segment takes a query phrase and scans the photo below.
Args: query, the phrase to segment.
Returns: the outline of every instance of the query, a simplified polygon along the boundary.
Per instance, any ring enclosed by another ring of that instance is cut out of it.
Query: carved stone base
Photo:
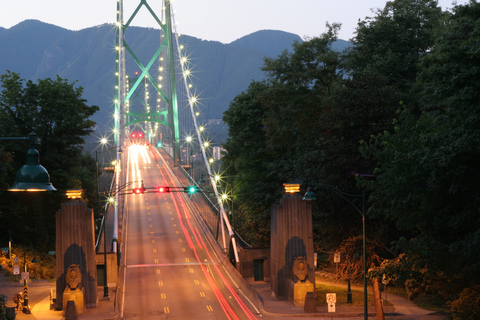
[[[66,289],[63,294],[63,310],[64,316],[67,309],[67,302],[70,301],[74,301],[76,307],[77,315],[81,315],[84,313],[85,307],[84,290],[82,287],[82,290],[76,289],[78,290],[72,290]]]
[[[302,306],[302,308],[305,304],[305,300],[307,292],[314,292],[314,286],[308,279],[304,282],[296,282],[290,279],[289,279],[287,283],[287,292],[288,300],[292,302],[295,306]]]

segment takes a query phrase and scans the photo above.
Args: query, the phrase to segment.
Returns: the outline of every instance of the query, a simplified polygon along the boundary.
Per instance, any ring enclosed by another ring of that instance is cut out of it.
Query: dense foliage
[[[317,252],[341,251],[348,260],[343,260],[339,269],[343,277],[360,277],[361,218],[352,205],[317,183],[323,183],[350,194],[365,192],[367,199],[367,257],[372,277],[384,275],[391,283],[407,286],[412,299],[421,291],[440,294],[452,303],[453,316],[459,319],[469,319],[466,315],[478,312],[480,257],[480,194],[478,165],[480,158],[480,98],[480,5],[475,1],[454,7],[452,12],[442,11],[435,0],[397,0],[387,2],[385,8],[359,23],[353,47],[344,53],[335,52],[331,47],[340,25],[328,25],[328,31],[320,37],[294,44],[292,52],[284,52],[275,59],[266,58],[263,69],[267,74],[267,82],[253,82],[248,90],[236,97],[223,119],[230,126],[225,162],[229,175],[233,176],[233,194],[242,205],[235,209],[242,220],[241,234],[256,245],[268,245],[268,236],[262,233],[268,229],[269,206],[282,197],[281,183],[296,182],[313,187],[318,200],[314,208],[314,239]]]
[[[1,169],[0,174],[0,225],[1,243],[7,243],[10,234],[14,243],[35,246],[44,251],[54,250],[55,232],[55,213],[60,207],[61,202],[65,200],[65,190],[70,189],[82,188],[87,190],[87,200],[93,201],[95,196],[95,160],[89,155],[83,153],[84,138],[92,132],[95,123],[88,119],[98,110],[98,106],[88,106],[82,96],[82,88],[59,77],[55,80],[47,78],[35,82],[22,80],[18,74],[10,72],[0,76],[1,85],[0,98],[0,137],[27,137],[32,131],[37,134],[38,141],[36,148],[40,154],[40,162],[49,172],[51,182],[58,191],[50,193],[10,193],[6,191],[15,179],[15,175],[19,168],[25,164],[25,157],[28,147],[27,142],[7,140],[3,140],[0,152]]]

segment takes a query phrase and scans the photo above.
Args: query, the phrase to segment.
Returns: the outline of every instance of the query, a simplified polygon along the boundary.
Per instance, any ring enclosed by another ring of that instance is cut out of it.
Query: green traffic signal
[[[185,192],[187,192],[191,194],[195,193],[197,191],[195,187],[184,187]]]
[[[158,148],[160,148],[164,145],[163,144],[162,142],[158,142],[157,145]]]

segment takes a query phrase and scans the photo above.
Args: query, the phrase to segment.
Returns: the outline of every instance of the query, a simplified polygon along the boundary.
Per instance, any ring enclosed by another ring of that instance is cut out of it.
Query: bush
[[[460,296],[451,303],[451,311],[453,320],[475,320],[480,319],[480,286],[477,286],[473,288],[466,288],[461,292]]]

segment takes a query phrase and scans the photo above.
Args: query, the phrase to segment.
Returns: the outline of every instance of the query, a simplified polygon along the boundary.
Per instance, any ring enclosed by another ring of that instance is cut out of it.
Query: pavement
[[[312,319],[363,319],[363,306],[336,306],[336,313],[328,313],[327,306],[317,306],[317,313],[305,313],[303,307],[297,307],[287,301],[278,301],[273,298],[270,291],[270,283],[263,281],[253,281],[253,279],[246,280],[256,292],[260,302],[257,306],[264,318],[275,319],[295,319],[300,317],[305,320]],[[25,314],[21,311],[16,311],[16,320],[47,320],[64,319],[62,311],[50,310],[50,293],[55,290],[55,282],[44,280],[34,280],[28,285],[29,293],[29,303],[31,314]],[[447,320],[448,316],[420,308],[408,300],[389,293],[387,297],[392,306],[384,306],[385,319],[406,320]],[[97,308],[86,308],[84,314],[79,316],[79,320],[96,320],[119,319],[119,315],[115,313],[115,288],[109,288],[110,300],[103,302],[103,287],[99,287],[98,295],[99,299]],[[14,307],[13,296],[23,290],[23,282],[18,281],[14,282],[6,280],[4,276],[0,274],[0,294],[7,295],[7,307]],[[342,287],[347,287],[344,283],[327,281],[316,282]],[[369,318],[373,319],[375,315],[375,306],[369,306]],[[363,291],[363,287],[352,286],[352,290]]]
[[[50,310],[51,301],[50,296],[51,292],[55,295],[56,286],[54,281],[42,280],[33,280],[28,284],[29,304],[31,314],[25,314],[20,310],[16,310],[16,315],[15,320],[59,320],[64,319],[63,311]],[[115,311],[115,288],[109,288],[110,301],[102,301],[104,293],[103,287],[98,287],[98,297],[99,299],[97,308],[89,308],[85,309],[85,313],[78,318],[82,320],[98,320],[117,319],[119,318]],[[6,307],[16,307],[13,298],[16,293],[23,292],[23,281],[7,281],[2,273],[0,276],[0,295],[7,295]]]

